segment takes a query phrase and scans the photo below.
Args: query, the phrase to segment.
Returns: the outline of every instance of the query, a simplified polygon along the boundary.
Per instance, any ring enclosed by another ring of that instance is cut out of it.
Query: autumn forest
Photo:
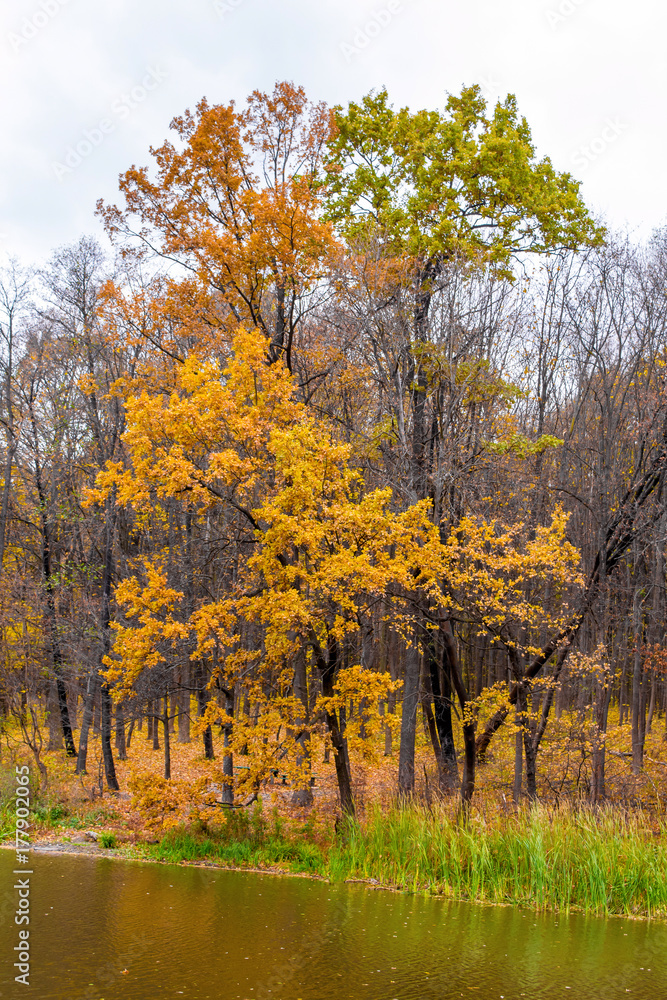
[[[381,89],[344,108],[313,104],[295,84],[278,83],[272,93],[253,92],[244,105],[201,103],[172,121],[171,138],[121,175],[117,204],[98,203],[109,248],[89,237],[59,249],[39,272],[11,261],[1,273],[0,738],[3,756],[27,755],[44,797],[69,783],[90,797],[126,796],[152,830],[247,808],[279,791],[288,809],[304,812],[327,799],[332,821],[355,823],[373,803],[441,802],[461,819],[485,803],[659,810],[665,794],[667,679],[665,576],[667,437],[667,233],[641,244],[607,229],[584,205],[576,180],[536,154],[530,130],[512,97],[489,108],[478,87],[465,88],[438,110],[396,109]],[[149,748],[149,764],[131,760],[136,746]]]

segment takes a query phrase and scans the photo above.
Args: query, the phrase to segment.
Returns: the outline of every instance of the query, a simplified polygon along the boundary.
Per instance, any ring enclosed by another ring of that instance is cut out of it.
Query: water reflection
[[[35,853],[33,857],[31,938],[32,961],[30,994],[42,1000],[236,1000],[419,1000],[426,998],[578,998],[608,1000],[629,995],[646,1000],[664,995],[667,976],[667,926],[661,923],[555,916],[538,917],[527,911],[449,903],[417,896],[402,896],[355,885],[332,886],[309,880]],[[12,982],[11,955],[18,933],[9,916],[0,923],[3,998],[26,997],[26,988]],[[13,853],[1,851],[0,877],[3,888],[12,884]]]

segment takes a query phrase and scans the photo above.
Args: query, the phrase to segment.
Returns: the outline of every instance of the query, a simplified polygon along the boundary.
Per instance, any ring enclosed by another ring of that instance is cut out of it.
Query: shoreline
[[[207,858],[178,860],[156,857],[132,847],[101,848],[96,842],[76,844],[59,841],[38,841],[30,847],[35,854],[109,859],[120,862],[200,868],[238,873],[279,877],[298,878],[335,885],[357,885],[398,895],[420,895],[442,902],[487,907],[515,908],[525,910],[536,916],[558,915],[566,917],[572,915],[593,917],[600,920],[621,919],[647,923],[656,922],[667,925],[667,912],[658,914],[644,913],[595,912],[575,904],[567,908],[539,907],[520,900],[495,900],[465,897],[430,891],[428,887],[409,888],[384,883],[372,878],[350,877],[338,880],[313,872],[296,871],[276,866],[259,867],[227,864]],[[12,844],[0,843],[0,849],[15,850]]]
[[[315,873],[302,872],[276,867],[259,867],[232,865],[205,859],[195,861],[184,859],[179,861],[160,858],[144,854],[127,853],[128,849],[123,847],[109,848],[99,847],[96,843],[80,844],[57,841],[47,841],[34,843],[29,851],[44,855],[65,855],[81,857],[89,857],[159,865],[174,865],[180,867],[203,867],[217,870],[305,879],[334,884],[329,877]],[[407,894],[405,890],[382,884],[372,879],[349,878],[344,880],[343,884],[360,884],[376,890],[380,889],[398,894]],[[0,843],[0,849],[15,850],[14,846],[7,843]],[[508,902],[500,905],[514,905]],[[485,901],[479,901],[484,905]],[[478,902],[471,900],[467,902]]]
[[[192,861],[185,859],[178,861],[164,859],[142,854],[127,853],[127,848],[120,847],[112,848],[103,848],[94,843],[80,844],[58,841],[36,842],[31,846],[30,851],[41,855],[65,855],[119,860],[129,862],[134,861],[147,864],[166,865],[172,864],[181,867],[206,867],[214,869],[260,874],[283,875],[291,877],[299,877],[326,882],[331,881],[325,877],[312,873],[291,871],[287,869],[233,866],[206,860]],[[14,850],[13,845],[0,843],[0,849]],[[376,885],[371,887],[380,888]]]

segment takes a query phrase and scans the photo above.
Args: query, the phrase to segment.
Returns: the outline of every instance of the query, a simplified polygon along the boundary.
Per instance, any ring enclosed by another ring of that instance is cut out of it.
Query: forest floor
[[[73,763],[61,749],[41,755],[48,772],[48,788],[37,795],[34,781],[30,839],[38,850],[112,854],[149,860],[262,870],[338,880],[358,880],[389,888],[492,903],[517,903],[535,908],[667,918],[667,743],[664,739],[664,720],[647,736],[644,769],[639,776],[632,775],[628,725],[611,727],[607,739],[607,802],[594,810],[588,803],[590,748],[580,719],[564,715],[553,724],[538,760],[540,805],[513,804],[511,794],[515,741],[511,726],[497,735],[487,764],[479,768],[476,791],[469,817],[461,818],[457,796],[440,796],[432,752],[425,733],[420,730],[416,758],[417,788],[412,804],[398,808],[395,798],[398,752],[369,761],[351,760],[358,822],[352,825],[341,819],[333,764],[324,760],[323,745],[313,740],[313,805],[304,808],[292,804],[293,791],[279,773],[249,808],[230,811],[218,805],[222,740],[216,737],[214,762],[204,760],[201,742],[172,743],[172,781],[164,781],[162,750],[154,750],[142,731],[135,732],[125,761],[116,761],[120,792],[112,795],[104,786],[99,735],[90,739],[88,774],[75,776]],[[14,825],[12,801],[14,765],[28,763],[35,780],[39,775],[28,749],[6,732],[0,763],[0,841],[13,840]]]

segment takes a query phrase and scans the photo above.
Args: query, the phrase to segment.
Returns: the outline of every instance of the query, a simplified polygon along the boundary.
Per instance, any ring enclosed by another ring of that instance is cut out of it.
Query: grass
[[[32,813],[35,819],[45,828],[52,828],[58,825],[67,815],[67,810],[62,804],[58,803],[49,806],[47,805],[38,803],[33,806]]]
[[[183,829],[172,832],[165,836],[159,844],[149,849],[150,854],[158,860],[173,862],[206,860],[232,867],[270,868],[280,866],[293,873],[320,874],[325,863],[325,858],[319,846],[312,841],[307,823],[299,836],[289,835],[284,832],[284,824],[275,811],[268,821],[259,808],[250,815],[234,812],[227,816],[223,825],[217,829],[213,835],[206,835]]]
[[[15,802],[11,799],[0,799],[0,842],[7,840],[13,839],[15,828]]]
[[[173,862],[206,860],[231,867],[279,867],[285,871],[310,873],[338,882],[355,877],[404,891],[425,892],[457,900],[523,905],[538,910],[568,911],[574,909],[601,915],[667,916],[667,830],[663,824],[656,832],[642,814],[629,816],[617,810],[594,813],[570,810],[550,811],[540,806],[507,815],[496,815],[490,822],[479,816],[460,823],[447,809],[412,806],[372,810],[362,822],[350,824],[325,845],[313,842],[312,831],[294,829],[287,835],[278,820],[267,821],[258,810],[251,818],[233,815],[218,832],[205,834],[183,829],[168,834],[159,845],[147,848],[155,859]]]
[[[461,824],[445,810],[414,807],[384,811],[374,810],[363,825],[351,825],[346,840],[332,847],[328,861],[332,876],[372,878],[383,884],[411,890],[425,890],[454,899],[519,904],[542,910],[577,910],[604,915],[619,914],[667,917],[667,830],[663,824],[657,835],[641,815],[627,816],[617,810],[597,813],[568,810],[551,811],[540,807],[527,808],[514,815],[496,817],[490,822],[478,817]]]

